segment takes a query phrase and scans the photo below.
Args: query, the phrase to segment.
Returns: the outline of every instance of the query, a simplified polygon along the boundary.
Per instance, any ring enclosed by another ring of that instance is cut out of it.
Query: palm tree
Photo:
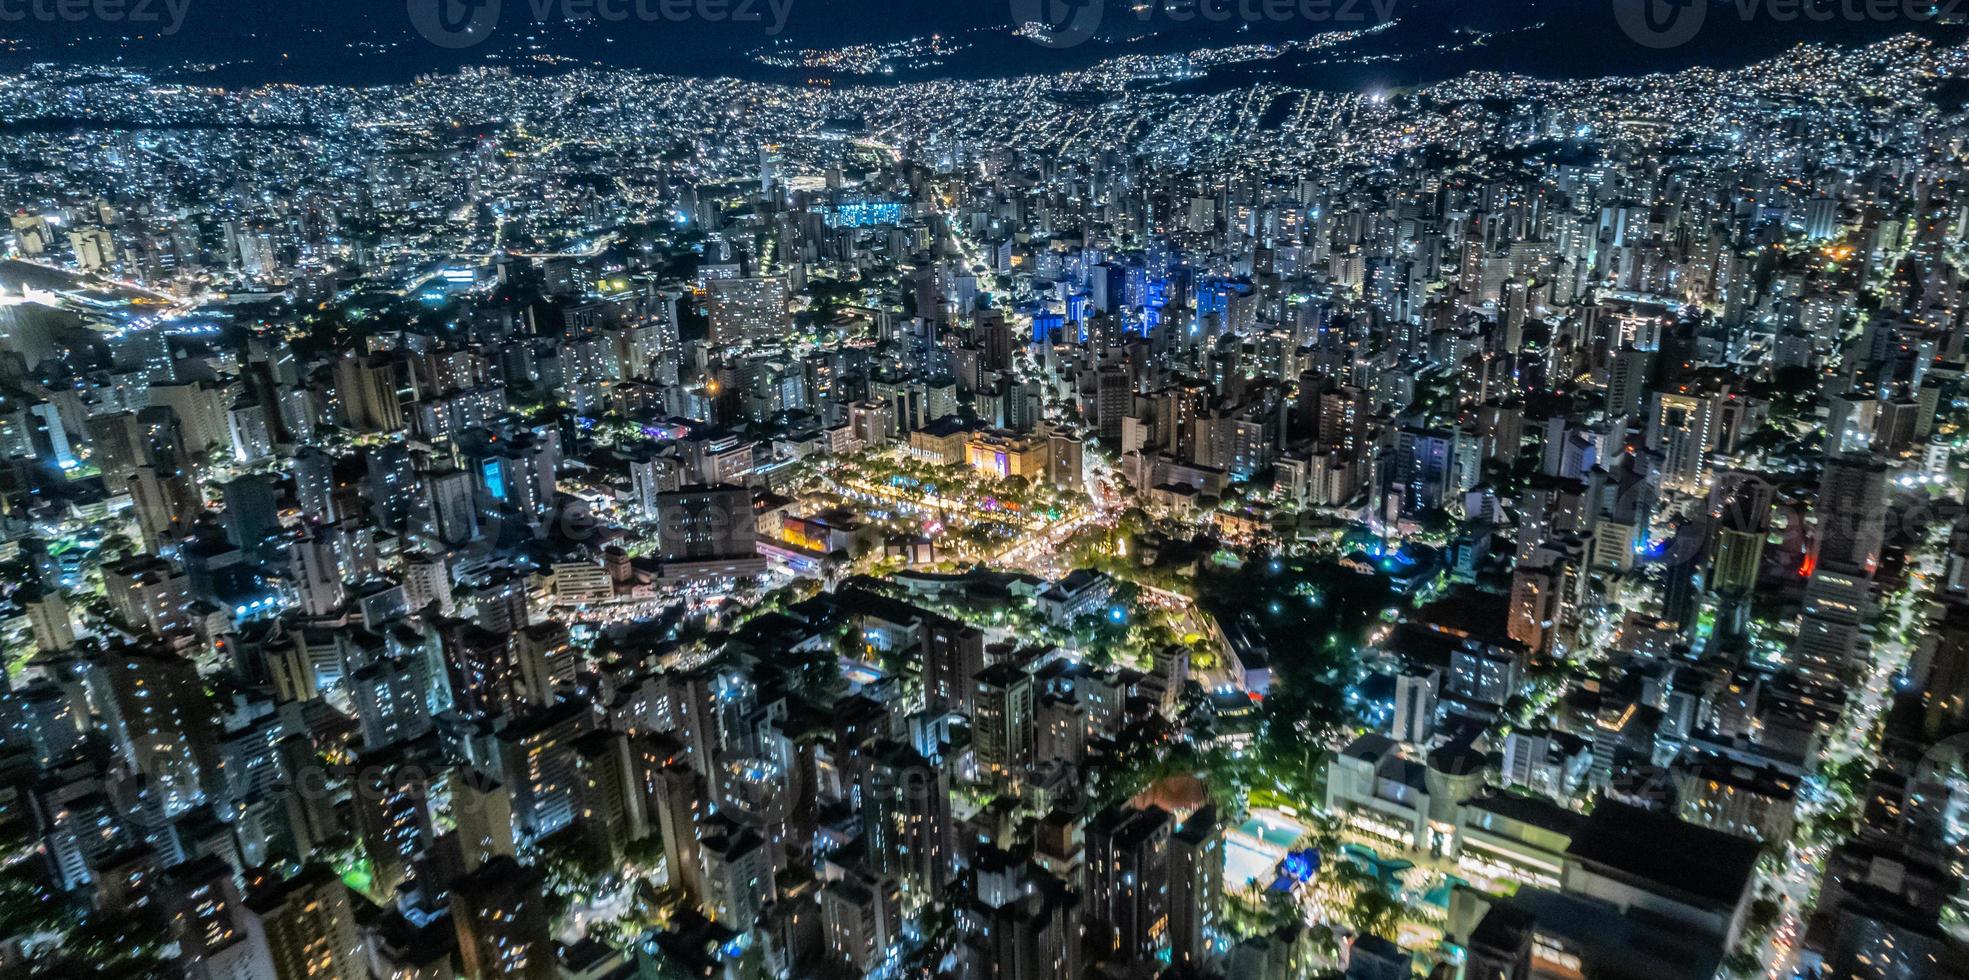
[[[1363,889],[1355,898],[1351,908],[1354,926],[1359,933],[1389,937],[1398,927],[1405,909],[1403,904],[1377,881],[1374,887]]]

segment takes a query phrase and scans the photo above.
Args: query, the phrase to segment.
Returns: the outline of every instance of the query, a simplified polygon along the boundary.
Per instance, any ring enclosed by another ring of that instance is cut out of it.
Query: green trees
[[[1757,955],[1752,951],[1740,949],[1727,955],[1722,962],[1723,971],[1734,977],[1750,978],[1758,975],[1762,969],[1762,965]]]
[[[1398,929],[1405,910],[1403,903],[1387,890],[1378,886],[1365,888],[1356,895],[1350,910],[1353,926],[1358,933],[1392,937]]]
[[[593,846],[572,827],[541,841],[540,865],[544,871],[546,899],[555,916],[563,915],[575,902],[585,903],[602,891],[609,879],[619,872],[602,850]]]
[[[11,936],[25,936],[58,930],[68,918],[58,896],[30,869],[33,865],[18,865],[0,873],[0,934]]]
[[[1234,622],[1267,648],[1272,680],[1263,708],[1259,755],[1276,763],[1282,776],[1310,779],[1318,761],[1313,751],[1335,727],[1346,722],[1344,691],[1356,671],[1356,654],[1364,631],[1393,596],[1385,577],[1364,575],[1323,563],[1304,565],[1253,560],[1233,569],[1210,565],[1198,578],[1198,604],[1229,628]],[[1307,592],[1318,595],[1322,601],[1308,602]]]
[[[1761,937],[1769,934],[1777,925],[1780,919],[1782,909],[1778,902],[1767,897],[1754,900],[1748,911],[1747,926],[1750,933]]]
[[[81,973],[118,980],[172,975],[175,971],[166,953],[172,942],[160,914],[141,912],[112,916],[87,912],[79,914],[28,863],[0,871],[0,935],[20,939],[39,937],[58,939],[36,949],[37,956],[7,975],[30,977],[71,975]]]
[[[1267,890],[1255,899],[1247,893],[1230,893],[1225,896],[1224,921],[1227,930],[1241,937],[1269,935],[1303,920],[1303,913],[1290,893]]]
[[[67,975],[75,966],[84,966],[96,976],[115,978],[146,978],[176,974],[175,963],[167,953],[173,944],[160,914],[137,914],[113,917],[98,915],[88,916],[67,932],[61,950],[62,961],[36,973],[51,976]]]
[[[1406,909],[1404,905],[1373,870],[1349,859],[1340,858],[1326,862],[1322,873],[1328,876],[1330,888],[1335,897],[1346,902],[1345,923],[1358,934],[1371,934],[1391,938],[1399,927]]]

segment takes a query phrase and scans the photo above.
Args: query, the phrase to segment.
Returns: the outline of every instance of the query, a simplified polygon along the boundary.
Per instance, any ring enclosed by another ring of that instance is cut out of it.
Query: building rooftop
[[[1708,902],[1727,907],[1736,905],[1748,887],[1761,848],[1754,842],[1613,800],[1602,800],[1594,809],[1566,852],[1568,856]]]

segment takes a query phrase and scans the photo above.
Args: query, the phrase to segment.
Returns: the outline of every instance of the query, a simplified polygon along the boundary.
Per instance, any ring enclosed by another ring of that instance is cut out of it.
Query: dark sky
[[[1766,15],[1744,23],[1738,5],[1766,0],[1151,0],[1161,6],[1146,15],[1120,0],[1106,0],[1099,26],[1084,43],[1053,50],[1010,36],[1010,24],[1048,3],[1086,3],[1100,0],[299,0],[0,0],[0,10],[22,19],[0,23],[0,36],[24,39],[18,59],[95,63],[120,60],[155,68],[194,60],[223,64],[206,79],[224,84],[276,81],[365,83],[393,81],[420,72],[546,53],[592,62],[681,73],[801,81],[801,74],[770,70],[747,56],[767,46],[824,47],[942,33],[965,45],[938,65],[905,68],[895,80],[943,76],[972,77],[1064,70],[1122,52],[1163,52],[1243,42],[1307,37],[1327,30],[1371,25],[1390,9],[1399,24],[1355,49],[1402,56],[1377,65],[1277,64],[1261,68],[1272,79],[1334,89],[1425,82],[1475,69],[1496,69],[1552,77],[1644,72],[1699,64],[1735,65],[1769,55],[1803,39],[1865,40],[1908,29],[1934,30],[1920,23],[1779,22]],[[1634,43],[1619,27],[1614,11],[1624,3],[1706,3],[1704,28],[1686,43],[1663,48]],[[490,2],[503,8],[483,42],[458,49],[431,44],[412,30],[411,6]],[[77,23],[34,16],[60,2],[106,5],[124,19],[91,15]],[[595,1],[626,14],[620,22],[569,23],[566,13],[585,13]],[[1194,2],[1230,14],[1219,23],[1169,14]],[[1208,84],[1234,85],[1258,76],[1225,72]],[[1472,45],[1476,30],[1518,30]],[[751,20],[730,19],[738,4],[746,4]],[[177,32],[162,35],[175,13],[182,16]],[[654,16],[634,14],[638,2]]]

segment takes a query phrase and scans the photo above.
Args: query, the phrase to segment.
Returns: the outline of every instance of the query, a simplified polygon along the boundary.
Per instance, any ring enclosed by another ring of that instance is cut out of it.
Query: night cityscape
[[[347,0],[0,0],[0,819],[0,978],[259,980],[1969,980],[1969,0]]]

